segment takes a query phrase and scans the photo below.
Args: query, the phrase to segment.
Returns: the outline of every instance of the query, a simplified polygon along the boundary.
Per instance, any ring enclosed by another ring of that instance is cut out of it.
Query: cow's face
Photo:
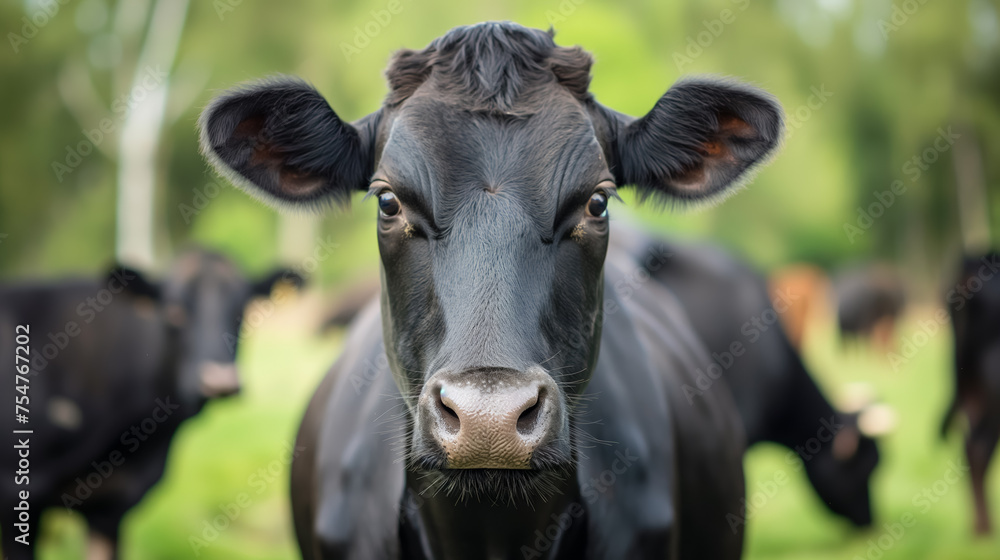
[[[425,467],[456,469],[541,469],[563,465],[571,459],[570,416],[574,399],[584,389],[597,359],[601,327],[602,271],[608,240],[608,201],[615,196],[615,183],[587,112],[565,90],[553,89],[548,106],[526,119],[467,113],[428,94],[414,96],[394,115],[369,192],[379,200],[378,235],[383,274],[383,321],[390,363],[415,419],[411,450],[414,460]]]
[[[805,463],[807,476],[821,498],[833,512],[846,518],[856,525],[862,527],[870,525],[872,521],[870,494],[870,479],[879,461],[879,456],[876,441],[864,433],[858,425],[857,414],[844,414],[840,421],[844,423],[844,427],[836,433],[830,444],[826,445],[816,454],[808,458]]]
[[[409,467],[443,475],[442,487],[461,491],[514,481],[536,481],[573,464],[572,426],[576,402],[591,376],[598,355],[602,318],[602,270],[609,235],[607,205],[619,186],[636,185],[644,195],[694,200],[722,193],[775,147],[781,130],[780,111],[770,99],[753,89],[717,81],[687,81],[672,88],[643,119],[634,120],[597,105],[588,92],[590,57],[581,50],[557,48],[548,34],[510,24],[484,24],[455,30],[423,50],[398,53],[388,73],[392,90],[383,109],[352,125],[342,122],[313,88],[286,78],[255,84],[220,97],[202,115],[202,144],[208,158],[234,181],[267,200],[300,205],[347,197],[352,190],[365,190],[378,201],[378,242],[382,259],[382,321],[390,365],[413,422],[407,445]]]
[[[249,281],[232,262],[220,255],[196,249],[185,252],[173,262],[165,280],[153,284],[134,271],[127,272],[137,278],[127,286],[132,293],[149,297],[156,302],[167,328],[168,336],[174,338],[174,384],[178,399],[186,405],[197,406],[207,399],[232,395],[239,391],[240,381],[235,361],[244,310],[253,298],[269,296],[273,285],[283,278],[297,285],[302,280],[295,272],[279,270],[256,282]]]

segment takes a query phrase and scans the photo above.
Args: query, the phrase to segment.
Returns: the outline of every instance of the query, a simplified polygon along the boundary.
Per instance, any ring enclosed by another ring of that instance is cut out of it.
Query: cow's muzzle
[[[233,363],[223,363],[211,361],[202,363],[199,370],[199,387],[203,396],[207,398],[214,398],[228,396],[236,394],[240,391],[240,381],[237,366]]]
[[[436,442],[445,453],[447,469],[529,469],[533,452],[559,436],[565,423],[563,408],[556,383],[542,368],[536,367],[523,372],[509,369],[485,368],[460,372],[440,372],[433,374],[425,385],[418,402],[419,423],[424,436]]]

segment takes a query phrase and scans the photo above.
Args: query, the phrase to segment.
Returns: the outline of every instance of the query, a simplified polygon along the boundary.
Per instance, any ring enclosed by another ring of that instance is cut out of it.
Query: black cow
[[[874,263],[845,269],[835,276],[833,285],[837,306],[838,326],[844,342],[853,339],[868,339],[880,350],[887,351],[892,347],[896,321],[903,313],[906,303],[906,291],[902,280],[893,268],[885,264]]]
[[[743,532],[727,525],[726,514],[738,511],[743,493],[742,430],[725,389],[689,404],[681,392],[706,356],[678,304],[663,287],[650,282],[625,299],[610,288],[636,266],[624,255],[608,252],[608,205],[618,186],[635,185],[643,195],[682,201],[720,196],[776,148],[782,129],[781,110],[768,95],[734,82],[693,79],[677,83],[639,120],[598,105],[588,90],[592,58],[583,49],[557,47],[550,34],[509,23],[487,23],[454,29],[422,50],[396,53],[387,74],[391,91],[380,110],[350,125],[341,120],[314,89],[295,79],[279,78],[243,87],[215,99],[201,116],[203,151],[218,169],[250,192],[285,205],[313,205],[366,190],[377,199],[382,282],[381,305],[364,311],[346,341],[345,351],[312,398],[297,439],[303,450],[292,464],[292,497],[297,535],[305,558],[738,558]]]
[[[808,478],[823,501],[831,510],[860,526],[870,525],[872,518],[869,495],[869,479],[878,461],[877,444],[859,428],[857,414],[840,413],[828,402],[806,369],[800,357],[786,336],[778,319],[803,294],[779,293],[772,304],[765,279],[747,265],[719,248],[706,244],[656,240],[628,231],[619,231],[618,242],[624,245],[650,277],[666,285],[683,305],[696,331],[711,352],[711,360],[700,365],[701,383],[688,389],[688,395],[697,399],[720,376],[728,382],[745,427],[748,445],[764,441],[774,442],[791,449],[785,458],[792,468],[798,468],[801,460]],[[638,280],[634,279],[618,288],[628,290]]]
[[[956,282],[946,295],[954,332],[955,364],[955,396],[942,425],[942,436],[946,433],[955,415],[960,412],[967,418],[969,429],[965,444],[975,505],[975,532],[984,535],[992,532],[985,483],[990,460],[1000,438],[1000,253],[992,252],[978,257],[968,257],[963,260]]]
[[[30,339],[30,373],[17,384],[27,388],[16,391],[13,373],[0,388],[0,398],[13,404],[16,396],[30,412],[28,424],[15,423],[14,413],[3,416],[5,434],[20,428],[34,431],[23,435],[28,450],[3,446],[5,471],[12,474],[23,450],[30,465],[23,479],[5,476],[0,487],[5,508],[1,515],[5,558],[31,558],[38,535],[38,520],[45,507],[66,507],[79,511],[87,520],[91,533],[88,558],[113,558],[116,554],[120,520],[162,476],[171,438],[182,422],[198,413],[208,398],[234,394],[240,386],[234,361],[244,306],[254,297],[269,295],[273,283],[283,278],[298,284],[301,279],[292,272],[278,271],[259,282],[251,284],[232,263],[220,255],[194,249],[177,258],[164,282],[152,283],[137,272],[120,266],[104,279],[0,285],[0,361],[14,367],[18,334]],[[13,505],[21,502],[21,491],[29,491],[30,512],[24,525]]]
[[[783,324],[775,323],[773,318],[787,313],[807,295],[787,286],[777,289],[775,305],[769,300],[765,281],[756,271],[723,250],[712,245],[656,239],[624,226],[617,227],[611,245],[634,258],[635,272],[613,288],[626,295],[650,277],[669,288],[681,302],[695,330],[713,357],[700,367],[702,384],[688,387],[688,395],[699,395],[712,385],[712,374],[716,372],[727,380],[745,427],[748,445],[766,441],[780,444],[790,449],[785,459],[792,469],[803,468],[820,497],[829,508],[858,526],[868,526],[872,520],[868,482],[878,462],[878,449],[870,427],[858,425],[860,416],[876,409],[865,407],[847,413],[835,410],[808,373],[793,344],[786,335]],[[347,325],[379,289],[378,280],[374,279],[345,293],[338,301],[327,327]]]

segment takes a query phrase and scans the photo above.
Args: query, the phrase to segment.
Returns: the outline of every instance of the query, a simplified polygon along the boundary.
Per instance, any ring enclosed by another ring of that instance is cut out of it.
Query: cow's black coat
[[[791,304],[800,294],[779,294],[778,310],[771,302],[764,279],[751,268],[720,249],[711,245],[649,239],[639,234],[618,236],[650,275],[667,286],[683,305],[697,333],[714,358],[699,366],[704,382],[720,372],[731,389],[745,427],[748,446],[764,441],[778,443],[790,449],[786,457],[789,468],[797,468],[800,459],[811,482],[822,500],[831,510],[858,525],[869,525],[872,519],[869,492],[869,479],[879,459],[875,441],[861,433],[857,425],[857,415],[840,413],[828,402],[810,375],[776,319],[783,305]],[[697,399],[704,389],[704,384],[688,388],[688,396]]]
[[[984,255],[966,257],[961,264],[957,280],[948,291],[946,298],[953,325],[955,356],[955,396],[943,422],[942,433],[946,432],[956,413],[962,413],[968,420],[969,431],[966,435],[966,451],[975,505],[975,531],[980,534],[989,534],[992,530],[985,483],[989,465],[1000,436],[1000,253],[992,252]]]
[[[883,348],[891,348],[892,339],[895,323],[904,311],[906,303],[906,293],[902,280],[895,271],[885,265],[875,263],[846,269],[837,274],[834,280],[834,288],[837,305],[838,326],[844,343],[856,339],[867,339]]]
[[[743,531],[727,526],[726,513],[740,510],[742,434],[724,389],[689,405],[680,391],[705,353],[671,294],[652,282],[626,299],[605,288],[636,267],[622,255],[608,252],[608,217],[588,214],[592,198],[615,197],[615,185],[634,184],[644,194],[672,200],[718,196],[774,151],[781,134],[781,111],[769,97],[749,87],[713,79],[678,82],[643,119],[632,119],[599,105],[587,91],[591,59],[582,49],[557,47],[549,34],[508,23],[487,23],[453,30],[423,50],[398,52],[387,73],[391,90],[382,109],[353,124],[344,123],[309,85],[285,78],[250,85],[219,97],[202,115],[202,146],[216,167],[250,192],[282,205],[342,200],[359,187],[388,200],[377,226],[382,268],[381,314],[373,307],[352,331],[344,353],[313,398],[297,440],[306,449],[293,464],[293,507],[301,549],[306,558],[588,558],[739,557]],[[532,454],[527,468],[447,468],[453,459],[435,441],[438,425],[425,421],[432,379],[462,373],[472,385],[540,370],[557,383],[545,401],[564,412]]]
[[[171,438],[184,420],[196,415],[206,402],[199,371],[204,363],[233,364],[244,306],[252,297],[269,295],[272,285],[282,277],[296,284],[302,281],[294,272],[280,271],[256,283],[250,283],[224,256],[193,249],[177,259],[164,282],[151,283],[138,272],[118,267],[104,280],[71,280],[0,285],[0,360],[14,365],[14,326],[30,326],[32,366],[29,378],[30,424],[14,424],[13,414],[3,416],[3,430],[31,428],[29,485],[15,485],[13,476],[3,478],[1,503],[12,506],[19,490],[29,489],[31,509],[29,547],[14,542],[13,511],[9,506],[1,513],[4,558],[31,558],[38,539],[38,519],[47,507],[67,507],[80,512],[87,519],[92,536],[114,554],[121,519],[163,475]],[[2,451],[6,472],[12,473],[18,460],[9,444]],[[0,398],[14,402],[14,376],[0,387]]]

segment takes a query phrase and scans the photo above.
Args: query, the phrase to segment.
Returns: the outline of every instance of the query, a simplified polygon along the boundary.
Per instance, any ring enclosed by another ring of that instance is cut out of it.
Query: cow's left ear
[[[124,289],[118,291],[121,291],[136,296],[149,298],[155,301],[159,301],[162,295],[162,291],[160,285],[149,280],[141,273],[134,269],[121,265],[115,265],[108,273],[106,280],[106,284],[111,291],[120,286]]]
[[[252,292],[254,296],[260,296],[265,297],[270,295],[275,285],[283,282],[291,285],[297,289],[302,287],[305,283],[305,279],[296,272],[290,269],[277,269],[256,282],[252,285]]]
[[[200,116],[200,142],[203,153],[218,171],[250,194],[276,205],[308,205],[332,200],[346,204],[352,192],[367,190],[370,177],[374,169],[374,143],[380,112],[373,113],[353,124],[342,121],[320,94],[304,81],[289,77],[275,77],[233,89],[215,98]]]
[[[783,132],[782,110],[775,99],[763,91],[727,80],[699,78],[682,80],[669,89],[657,102],[649,113],[638,120],[607,110],[611,138],[610,149],[606,149],[618,185],[633,185],[640,190],[640,197],[659,196],[677,200],[696,200],[716,196],[739,184],[756,165],[766,160],[778,146]]]

